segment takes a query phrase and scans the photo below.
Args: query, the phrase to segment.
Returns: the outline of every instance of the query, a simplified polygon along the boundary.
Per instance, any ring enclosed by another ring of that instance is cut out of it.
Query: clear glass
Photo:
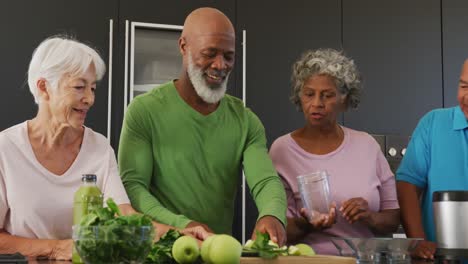
[[[351,256],[356,258],[358,263],[395,263],[402,264],[411,263],[411,253],[422,239],[408,238],[337,238],[331,238],[332,242],[338,250],[341,256]]]
[[[97,226],[75,226],[73,228],[73,239],[77,250],[81,258],[85,264],[126,263],[138,264],[144,262],[151,249],[154,237],[154,230],[152,226],[125,226],[119,225]]]
[[[309,220],[314,217],[317,213],[328,214],[330,205],[330,195],[329,186],[328,175],[327,171],[323,170],[318,170],[297,177],[298,187],[304,207],[308,212]]]

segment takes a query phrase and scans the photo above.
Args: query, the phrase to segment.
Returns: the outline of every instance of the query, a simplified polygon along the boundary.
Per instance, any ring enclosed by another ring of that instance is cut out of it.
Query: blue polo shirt
[[[425,115],[420,121],[413,134],[404,157],[397,171],[396,180],[403,181],[413,184],[425,191],[422,201],[422,214],[424,229],[428,240],[435,241],[435,228],[433,219],[432,196],[434,191],[445,190],[468,190],[468,141],[467,132],[468,122],[460,106],[450,108],[433,110]]]

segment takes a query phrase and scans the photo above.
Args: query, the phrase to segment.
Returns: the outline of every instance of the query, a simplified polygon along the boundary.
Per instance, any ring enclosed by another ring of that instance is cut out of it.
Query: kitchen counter
[[[276,264],[285,263],[290,264],[299,263],[341,263],[355,263],[355,259],[349,258],[341,258],[345,260],[342,262],[329,262],[330,258],[325,262],[323,258],[321,259],[315,259],[321,261],[317,262],[300,262],[300,257],[285,257],[281,258],[273,260],[264,260],[257,258],[241,258],[241,264]],[[29,260],[29,264],[71,264],[71,261],[65,261],[43,260]],[[431,264],[436,263],[432,261],[418,260],[413,260],[412,263],[415,264]],[[283,260],[286,258],[290,261],[285,262],[280,260]],[[339,256],[335,258],[340,258]]]

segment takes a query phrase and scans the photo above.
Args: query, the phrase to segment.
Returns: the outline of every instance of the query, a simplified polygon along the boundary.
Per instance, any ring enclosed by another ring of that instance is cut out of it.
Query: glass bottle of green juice
[[[73,216],[73,225],[79,225],[82,217],[95,210],[103,207],[103,197],[102,193],[96,184],[97,178],[95,174],[83,174],[82,177],[82,183],[79,189],[75,193],[74,197]],[[75,263],[83,263],[75,247],[73,247],[72,262]]]

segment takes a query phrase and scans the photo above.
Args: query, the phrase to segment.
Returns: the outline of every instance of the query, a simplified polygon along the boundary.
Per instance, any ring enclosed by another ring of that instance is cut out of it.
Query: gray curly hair
[[[345,97],[345,101],[346,109],[350,108],[355,109],[357,108],[360,102],[360,95],[362,87],[361,77],[353,60],[344,56],[342,52],[332,49],[319,49],[315,50],[310,50],[304,53],[294,64],[291,78],[292,86],[292,94],[290,99],[296,106],[299,111],[302,111],[302,107],[300,101],[300,94],[305,82],[312,76],[324,74],[331,76],[334,80],[340,94]]]

